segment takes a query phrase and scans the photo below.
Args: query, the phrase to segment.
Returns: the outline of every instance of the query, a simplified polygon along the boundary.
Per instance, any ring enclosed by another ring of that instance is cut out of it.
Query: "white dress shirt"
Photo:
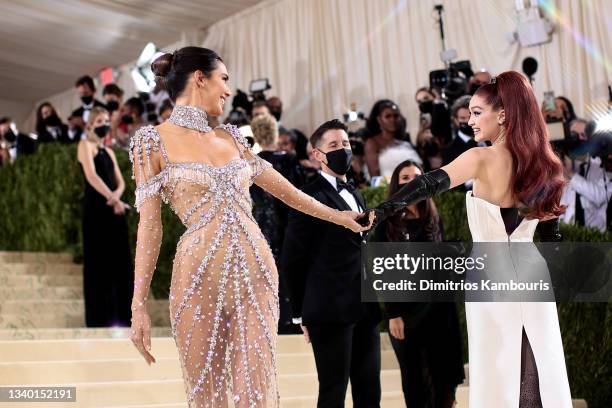
[[[352,211],[358,212],[362,213],[362,210],[358,204],[353,194],[346,189],[342,189],[339,194],[344,200],[348,204]],[[337,184],[336,177],[328,174],[323,171],[319,172],[332,186],[337,191]]]

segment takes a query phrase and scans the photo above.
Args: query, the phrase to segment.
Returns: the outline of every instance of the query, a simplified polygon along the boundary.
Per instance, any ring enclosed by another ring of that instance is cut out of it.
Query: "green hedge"
[[[76,159],[76,146],[42,145],[37,155],[19,158],[13,165],[0,168],[0,249],[26,251],[70,251],[78,262],[82,259],[81,232],[81,201],[84,182],[80,167]],[[591,408],[608,407],[612,401],[611,367],[612,351],[612,306],[606,303],[569,303],[558,305],[559,317],[572,392],[573,396],[587,399]],[[162,216],[164,227],[164,235],[158,266],[152,285],[153,295],[158,298],[168,297],[172,265],[176,244],[184,228],[168,207],[164,205]],[[464,193],[450,191],[434,198],[444,223],[446,239],[456,241],[472,239],[467,224]],[[562,233],[566,241],[612,241],[612,233],[603,234],[595,230],[563,225]],[[126,151],[115,151],[126,182],[125,201],[131,204],[134,199],[130,165]],[[384,200],[385,192],[381,187],[362,190],[370,207]],[[128,215],[132,248],[134,248],[138,216],[133,210]],[[462,307],[459,315],[463,325],[465,348],[467,352],[467,335],[465,329],[465,319]]]

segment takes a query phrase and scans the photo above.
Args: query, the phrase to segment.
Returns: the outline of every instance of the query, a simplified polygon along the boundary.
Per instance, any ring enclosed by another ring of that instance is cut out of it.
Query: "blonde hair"
[[[104,113],[108,114],[108,112],[105,108],[97,106],[91,109],[88,119],[87,124],[86,139],[91,142],[98,143],[101,139],[93,131],[93,124],[96,119],[99,115]]]
[[[251,128],[255,142],[262,146],[275,146],[278,140],[278,125],[275,118],[269,114],[262,114],[255,117],[251,122]]]

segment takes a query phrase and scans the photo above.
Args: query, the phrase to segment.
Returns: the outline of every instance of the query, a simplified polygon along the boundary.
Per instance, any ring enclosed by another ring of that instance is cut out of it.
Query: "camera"
[[[463,60],[454,63],[450,63],[447,69],[434,70],[429,72],[429,80],[430,88],[437,90],[450,105],[455,100],[466,93],[469,78],[473,75],[470,60]]]

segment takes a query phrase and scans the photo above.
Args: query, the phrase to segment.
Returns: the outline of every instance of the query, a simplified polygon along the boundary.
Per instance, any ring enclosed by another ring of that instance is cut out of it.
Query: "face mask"
[[[123,115],[121,119],[121,122],[128,125],[134,123],[134,121],[131,115],[126,115],[128,114],[124,115]]]
[[[474,132],[471,126],[470,126],[465,122],[460,122],[459,125],[459,131],[463,133],[465,135],[472,137],[474,136]]]
[[[433,109],[433,101],[425,101],[419,103],[419,109],[421,113],[432,113]]]
[[[273,109],[271,109],[270,112],[272,116],[274,116],[277,121],[280,121],[281,115],[282,114],[281,110]]]
[[[351,166],[352,160],[352,150],[350,149],[342,148],[325,153],[323,152],[326,156],[328,162],[327,165],[333,172],[339,175],[345,175]]]
[[[46,126],[52,127],[56,127],[61,125],[61,121],[57,115],[52,115],[44,119],[44,122]]]
[[[83,103],[83,104],[88,105],[92,103],[93,101],[93,96],[81,96],[80,98]]]
[[[116,111],[119,107],[119,103],[116,101],[112,100],[108,102],[107,101],[106,107],[109,112],[111,112]]]
[[[110,129],[110,126],[108,125],[104,125],[96,127],[93,130],[96,135],[100,138],[104,138],[108,133]]]

